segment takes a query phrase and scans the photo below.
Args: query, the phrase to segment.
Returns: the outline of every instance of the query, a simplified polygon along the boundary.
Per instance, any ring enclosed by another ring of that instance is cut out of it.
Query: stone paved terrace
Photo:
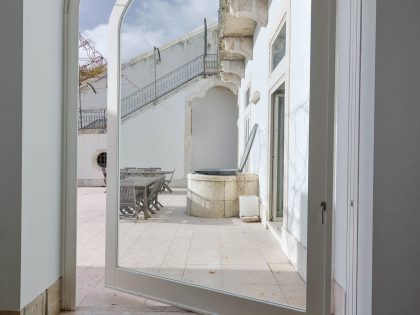
[[[136,223],[129,221],[121,221],[120,228],[119,264],[123,267],[222,290],[267,301],[301,307],[305,307],[305,284],[281,251],[279,244],[270,231],[263,228],[260,223],[244,223],[239,218],[209,219],[198,218],[187,215],[185,211],[186,199],[186,190],[176,189],[173,194],[162,194],[159,198],[164,207],[149,220],[140,220]],[[110,314],[126,311],[135,314],[164,313],[181,314],[185,311],[153,301],[104,288],[105,218],[105,197],[104,188],[78,188],[78,246],[77,303],[80,307],[77,312],[68,314],[87,314],[93,310],[99,314]]]

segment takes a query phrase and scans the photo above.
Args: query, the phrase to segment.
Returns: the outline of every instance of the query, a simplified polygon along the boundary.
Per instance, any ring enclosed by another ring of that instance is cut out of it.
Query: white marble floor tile
[[[187,264],[184,271],[183,280],[189,282],[206,287],[213,288],[222,288],[222,272],[220,264],[213,264],[201,265],[193,264],[195,265]]]
[[[305,283],[292,265],[287,263],[285,264],[269,264],[270,267],[279,285],[286,284],[304,285]]]
[[[301,308],[305,308],[306,306],[306,286],[304,285],[280,285],[280,288],[286,298],[289,305]]]
[[[276,285],[277,283],[271,271],[267,265],[228,265],[222,264],[222,278],[224,286],[233,285]]]
[[[177,190],[174,195],[164,194],[158,197],[165,206],[148,220],[140,220],[136,223],[129,221],[122,221],[119,225],[119,266],[172,279],[184,281],[211,288],[223,289],[241,295],[281,304],[288,302],[295,306],[305,306],[305,285],[282,252],[279,244],[272,234],[259,223],[244,223],[238,218],[212,219],[198,218],[187,215],[185,209],[186,195]],[[105,221],[105,196],[102,189],[79,189],[79,213],[78,265],[78,299],[84,307],[115,308],[109,312],[118,312],[115,307],[142,305],[142,307],[170,307],[163,304],[104,289]],[[178,309],[173,308],[171,314],[177,314]]]
[[[223,290],[243,296],[271,302],[284,305],[287,305],[287,301],[279,286],[277,285],[224,285]]]

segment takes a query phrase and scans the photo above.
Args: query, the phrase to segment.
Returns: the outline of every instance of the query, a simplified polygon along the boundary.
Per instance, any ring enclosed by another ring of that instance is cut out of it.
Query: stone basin
[[[197,174],[188,174],[187,209],[187,213],[193,216],[208,218],[220,218],[235,217],[239,216],[239,195],[254,195],[258,196],[259,190],[258,176],[254,174],[242,174],[227,176],[221,176]]]

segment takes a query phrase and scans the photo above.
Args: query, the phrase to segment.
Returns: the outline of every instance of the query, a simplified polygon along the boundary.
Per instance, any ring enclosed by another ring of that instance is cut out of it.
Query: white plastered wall
[[[285,132],[286,138],[285,142],[287,183],[285,189],[287,220],[284,224],[283,243],[284,250],[304,278],[306,277],[307,202],[308,171],[309,87],[310,61],[310,2],[299,0],[288,1],[284,0],[272,0],[269,6],[269,15],[267,27],[262,28],[257,26],[254,37],[253,59],[246,62],[246,73],[239,92],[240,97],[239,138],[239,153],[243,151],[244,144],[243,140],[244,121],[246,116],[250,117],[251,129],[254,122],[259,124],[258,150],[253,150],[251,155],[250,172],[258,173],[260,184],[260,194],[263,223],[269,220],[270,194],[269,188],[270,118],[271,94],[284,81],[286,86],[286,110],[285,115],[288,126]],[[271,73],[269,62],[269,50],[270,44],[284,20],[287,24],[287,54],[283,62]],[[257,104],[252,104],[244,110],[243,101],[246,89],[251,84],[251,95],[256,91],[260,92],[260,99]]]
[[[200,56],[204,54],[204,31],[202,27],[158,48],[161,53],[161,62],[157,64],[156,73],[158,79],[164,75]],[[122,94],[123,98],[154,81],[154,57],[153,53],[148,52],[137,57],[122,65],[122,76],[121,80]],[[95,89],[95,92],[90,86],[84,85],[81,90],[81,97],[82,109],[106,108],[107,82],[106,73],[98,79],[90,82]],[[209,27],[208,32],[208,54],[215,54],[217,50],[217,27],[214,25]],[[153,52],[153,46],[149,49]],[[120,48],[124,51],[124,46]]]
[[[204,86],[203,82],[197,83],[199,78],[193,84],[199,84],[198,88],[193,88],[188,84],[158,101],[158,106],[151,105],[122,122],[122,132],[132,132],[134,139],[128,141],[133,145],[138,146],[140,139],[147,146],[150,140],[144,141],[145,134],[139,135],[141,131],[145,130],[148,138],[152,137],[160,141],[159,150],[155,145],[148,156],[143,154],[141,158],[133,156],[123,158],[126,167],[138,164],[149,166],[161,166],[166,169],[176,169],[173,183],[177,185],[185,185],[184,173],[190,169],[184,171],[184,156],[182,150],[184,146],[183,132],[185,116],[185,110],[183,106],[188,95],[195,92]],[[156,67],[157,79],[192,60],[204,54],[204,28],[202,27],[188,33],[181,37],[160,47],[161,61]],[[102,172],[93,161],[98,151],[106,149],[106,134],[98,133],[93,134],[79,133],[78,140],[79,151],[78,156],[78,182],[80,186],[95,186],[104,184]],[[145,53],[122,65],[121,90],[123,98],[154,81],[154,53]],[[94,89],[87,85],[82,87],[80,96],[82,109],[89,109],[106,108],[107,94],[107,77],[105,73],[100,79],[90,82]],[[215,54],[217,50],[217,25],[210,25],[208,29],[208,54]],[[177,144],[181,149],[179,154],[173,155]],[[126,154],[135,154],[136,150],[132,147]],[[136,149],[144,151],[144,147]],[[138,117],[133,122],[132,117]],[[157,125],[162,127],[159,131]],[[142,126],[134,126],[138,123]]]
[[[218,107],[218,114],[225,108],[227,115],[231,113],[230,109],[236,106],[236,98],[231,91],[225,88],[217,88],[207,96],[195,98],[196,95],[200,95],[202,91],[206,92],[209,84],[217,84],[218,79],[214,78],[203,79],[199,78],[173,93],[155,105],[149,105],[144,109],[133,114],[123,121],[121,125],[120,150],[120,167],[160,167],[166,170],[176,169],[173,179],[174,186],[186,186],[186,174],[191,171],[192,165],[191,156],[192,152],[190,146],[192,142],[190,138],[191,116],[187,114],[191,104],[195,102],[199,107],[203,101],[207,104],[216,103],[223,103],[223,107]],[[215,163],[223,164],[224,159],[222,155]],[[213,139],[218,139],[221,135],[214,132]],[[236,150],[232,151],[236,154]]]
[[[408,314],[420,314],[420,305],[419,301],[420,291],[420,230],[419,226],[420,218],[420,122],[420,96],[419,92],[420,72],[420,44],[419,40],[420,22],[418,15],[420,11],[420,1],[402,1],[382,0],[376,2],[376,34],[374,132],[373,198],[372,282],[372,315]]]
[[[206,168],[237,168],[238,140],[237,124],[238,114],[237,99],[229,90],[219,87],[214,87],[209,90],[203,98],[197,98],[192,101],[192,142],[191,146],[192,152],[192,170]]]
[[[0,42],[8,44],[2,45],[0,61],[0,89],[2,113],[0,117],[0,142],[2,146],[0,150],[0,170],[1,174],[0,193],[0,310],[15,310],[20,309],[20,299],[21,241],[21,196],[22,174],[21,170],[22,158],[22,62],[23,1],[10,0],[0,2]]]
[[[100,186],[104,185],[104,176],[101,168],[97,162],[97,156],[103,152],[107,152],[107,137],[106,133],[80,133],[77,138],[78,142],[78,150],[77,154],[78,158],[78,185],[83,187],[86,186]]]
[[[347,258],[346,254],[347,244],[347,223],[348,191],[349,185],[348,180],[349,172],[349,129],[350,83],[350,43],[349,39],[350,33],[350,5],[351,1],[345,1],[339,0],[337,4],[337,22],[336,45],[336,57],[335,118],[335,183],[334,212],[334,244],[333,249],[334,261],[333,276],[335,281],[344,289],[346,288],[346,264]]]
[[[165,45],[159,47],[161,57],[161,61],[156,65],[156,74],[158,79],[183,65],[204,54],[204,28],[201,27]],[[133,92],[137,89],[146,86],[154,81],[154,60],[153,47],[150,48],[151,53],[144,54],[122,65],[122,78],[127,80],[122,80],[122,93],[123,97]],[[217,51],[217,24],[208,28],[208,54],[215,54]],[[124,45],[120,48],[124,52]]]
[[[22,202],[21,284],[20,307],[26,305],[61,277],[61,209],[62,133],[63,71],[63,1],[51,0],[38,1],[23,0],[23,74],[22,107]]]

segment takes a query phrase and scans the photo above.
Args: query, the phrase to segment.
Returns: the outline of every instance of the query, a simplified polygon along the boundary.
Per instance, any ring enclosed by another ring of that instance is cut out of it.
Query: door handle
[[[325,224],[325,214],[327,209],[327,205],[325,201],[322,201],[320,205],[321,214],[322,218],[322,224]]]

